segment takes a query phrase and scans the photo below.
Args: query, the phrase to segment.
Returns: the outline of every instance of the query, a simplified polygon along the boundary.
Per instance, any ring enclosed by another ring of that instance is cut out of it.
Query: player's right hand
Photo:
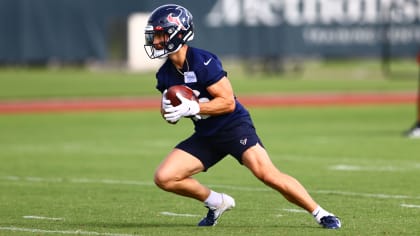
[[[171,108],[174,106],[170,103],[172,102],[166,97],[167,92],[167,88],[163,93],[162,95],[161,106],[161,112],[162,116],[167,122],[171,124],[175,124],[177,123],[179,119],[167,119],[165,116],[165,109]]]
[[[171,108],[165,109],[166,114],[164,116],[166,120],[178,120],[182,117],[192,117],[196,115],[200,112],[200,107],[199,103],[195,100],[191,100],[184,97],[183,97],[181,93],[177,92],[176,94],[177,98],[182,102],[179,105]]]
[[[163,110],[165,110],[169,108],[173,107],[170,100],[166,98],[167,90],[168,89],[165,89],[162,95],[162,99],[161,104]]]

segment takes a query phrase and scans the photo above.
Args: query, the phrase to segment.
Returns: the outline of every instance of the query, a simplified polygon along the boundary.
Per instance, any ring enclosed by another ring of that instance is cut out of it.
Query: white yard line
[[[368,166],[353,165],[343,164],[339,164],[337,165],[331,166],[327,169],[338,171],[350,171],[357,172],[355,171],[374,172],[399,172],[410,171],[419,169],[419,165],[417,164],[405,167],[387,166],[374,166],[376,167]]]
[[[401,207],[412,208],[420,208],[420,205],[405,204],[401,204]]]
[[[24,232],[36,233],[47,234],[55,234],[76,235],[84,235],[105,236],[135,236],[131,234],[120,234],[104,232],[103,233],[91,231],[73,230],[48,230],[32,228],[24,228],[9,226],[11,227],[4,227],[0,226],[0,231]]]
[[[289,208],[285,209],[282,209],[283,211],[295,213],[307,213],[307,211],[300,209],[296,209]]]
[[[182,217],[200,217],[200,215],[190,214],[182,214],[170,212],[160,212],[161,215],[171,216]]]
[[[348,196],[353,196],[369,198],[388,199],[420,199],[420,196],[397,195],[384,194],[378,193],[380,194],[364,193],[348,192],[344,191],[324,190],[318,190],[314,191],[310,191],[320,194],[332,194]]]
[[[63,218],[50,217],[38,216],[23,216],[24,219],[32,219],[47,220],[58,221],[62,221],[65,219]]]
[[[15,181],[37,182],[62,183],[66,183],[64,182],[73,183],[91,183],[106,184],[127,185],[153,186],[154,184],[151,182],[122,180],[100,179],[75,178],[49,178],[35,177],[29,176],[29,177],[7,176],[0,176],[0,179]]]

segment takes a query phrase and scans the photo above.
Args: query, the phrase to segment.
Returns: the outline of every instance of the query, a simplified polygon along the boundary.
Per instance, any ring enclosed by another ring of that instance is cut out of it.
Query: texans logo
[[[175,16],[174,17],[173,13],[169,14],[167,17],[168,22],[176,24],[180,29],[185,30],[189,29],[190,25],[189,26],[188,20],[190,16],[188,14],[182,15],[183,13],[183,11],[180,11],[179,15]]]

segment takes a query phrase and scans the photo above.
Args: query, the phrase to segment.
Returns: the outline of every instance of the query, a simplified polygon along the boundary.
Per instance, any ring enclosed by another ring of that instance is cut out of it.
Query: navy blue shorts
[[[186,151],[200,160],[203,164],[206,170],[217,163],[228,155],[232,155],[234,157],[242,164],[242,154],[249,148],[256,145],[258,143],[263,146],[263,145],[257,134],[254,126],[251,121],[246,120],[236,124],[230,124],[216,133],[215,135],[209,136],[201,136],[194,134],[177,145],[176,148]]]

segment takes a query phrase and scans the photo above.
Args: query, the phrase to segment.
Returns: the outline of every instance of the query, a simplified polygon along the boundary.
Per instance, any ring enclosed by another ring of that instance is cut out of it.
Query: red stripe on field
[[[272,95],[250,96],[239,96],[238,100],[246,106],[259,107],[306,106],[321,106],[344,105],[360,105],[383,104],[394,104],[415,103],[417,98],[417,94],[413,92],[402,92],[400,93],[354,93],[344,94],[340,93],[314,94]],[[117,110],[141,110],[154,109],[158,110],[160,105],[160,97],[149,97],[147,98],[120,98],[98,99],[90,99],[76,100],[72,99],[64,100],[42,100],[20,101],[6,101],[0,102],[0,114],[54,112],[84,111]]]
[[[385,104],[415,103],[417,98],[416,93],[409,93],[405,92],[403,93],[355,93],[343,94],[339,93],[335,94],[314,94],[274,96],[243,97],[238,99],[244,104],[251,106],[320,106],[343,105],[362,105]]]
[[[160,103],[160,98],[132,98],[128,99],[122,98],[114,98],[112,99],[101,99],[67,100],[48,100],[26,101],[22,101],[0,102],[0,113],[27,113],[50,112],[86,111],[115,110],[135,110],[156,109]]]

